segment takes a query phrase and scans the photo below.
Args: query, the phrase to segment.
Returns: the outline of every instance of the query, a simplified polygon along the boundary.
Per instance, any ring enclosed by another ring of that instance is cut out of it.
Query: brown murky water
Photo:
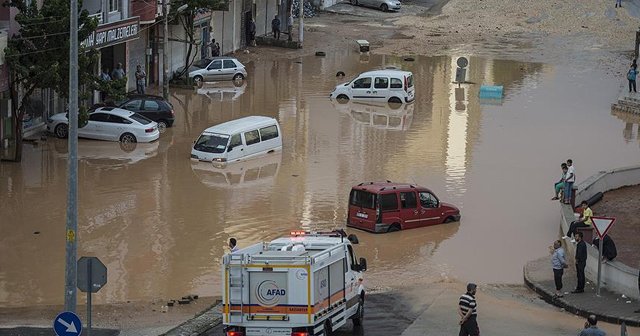
[[[196,91],[172,90],[177,117],[175,126],[164,133],[158,143],[140,144],[132,151],[123,151],[117,143],[80,140],[79,187],[80,255],[98,256],[109,269],[108,283],[93,299],[99,303],[176,297],[191,293],[206,295],[220,294],[219,263],[229,237],[237,237],[241,246],[287,234],[290,230],[344,227],[349,187],[362,181],[381,180],[406,181],[428,186],[442,199],[462,207],[462,222],[378,236],[358,231],[362,246],[356,251],[369,260],[368,285],[385,287],[417,281],[472,280],[481,283],[520,283],[523,263],[543,255],[558,232],[558,208],[550,199],[561,161],[573,157],[579,181],[599,170],[638,162],[640,151],[636,127],[609,114],[609,105],[616,95],[620,81],[593,70],[470,58],[469,79],[477,85],[464,85],[462,92],[452,83],[456,57],[417,58],[415,62],[375,55],[366,58],[346,52],[322,57],[257,62],[248,65],[250,78],[242,87],[208,85]],[[26,146],[22,164],[0,164],[0,306],[61,303],[63,298],[65,209],[66,205],[66,141],[51,138],[37,147]],[[189,160],[190,144],[204,128],[228,120],[254,114],[276,117],[281,124],[285,140],[282,154],[234,165],[222,171]],[[395,109],[384,106],[333,103],[326,98],[338,80],[333,76],[340,69],[350,77],[368,69],[396,64],[415,73],[417,101],[412,105]],[[480,83],[505,85],[505,98],[500,104],[478,100]]]

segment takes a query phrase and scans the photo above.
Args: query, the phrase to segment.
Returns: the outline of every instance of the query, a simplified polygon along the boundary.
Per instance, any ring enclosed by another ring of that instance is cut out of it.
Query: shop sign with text
[[[89,35],[85,40],[81,42],[81,48],[101,48],[124,42],[138,37],[140,28],[139,17],[135,17],[124,20],[98,26],[96,30]]]

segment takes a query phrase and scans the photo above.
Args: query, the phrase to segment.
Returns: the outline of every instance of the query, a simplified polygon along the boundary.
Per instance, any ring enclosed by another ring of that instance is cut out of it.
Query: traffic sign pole
[[[599,244],[597,280],[597,285],[596,294],[599,298],[601,289],[602,258],[603,254],[603,246],[604,238],[614,223],[616,218],[610,217],[599,217],[593,216],[592,218],[593,226],[599,238]]]
[[[599,298],[600,294],[601,284],[601,273],[602,263],[603,243],[604,237],[600,239],[599,240],[599,251],[598,262],[597,283],[597,289],[596,294]]]

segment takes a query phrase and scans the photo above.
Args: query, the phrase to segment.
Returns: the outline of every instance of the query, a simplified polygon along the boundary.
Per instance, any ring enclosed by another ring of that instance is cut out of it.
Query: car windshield
[[[226,149],[229,138],[229,135],[215,134],[205,134],[207,133],[201,135],[194,145],[194,149],[205,152],[212,153],[223,153]]]
[[[193,63],[192,66],[202,69],[207,67],[210,64],[211,60],[209,59],[202,59]]]
[[[140,123],[141,124],[146,125],[152,122],[153,121],[149,119],[140,114],[136,113],[134,113],[128,117]]]

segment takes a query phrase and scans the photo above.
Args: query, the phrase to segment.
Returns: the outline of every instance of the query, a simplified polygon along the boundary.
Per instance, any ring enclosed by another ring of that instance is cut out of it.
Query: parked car
[[[226,122],[207,128],[203,132],[194,143],[191,153],[191,158],[196,160],[205,161],[210,161],[224,164],[231,162],[247,159],[261,155],[282,150],[282,138],[280,128],[277,120],[269,117],[259,116],[250,116]]]
[[[158,123],[158,128],[161,130],[167,127],[172,127],[175,119],[175,114],[172,105],[162,97],[154,95],[145,95],[136,94],[127,96],[125,99],[118,101],[110,101],[93,105],[92,110],[94,110],[100,107],[117,107],[141,114],[149,119]]]
[[[331,93],[329,98],[339,100],[348,100],[378,102],[401,103],[411,103],[415,98],[415,89],[413,80],[413,76],[412,72],[390,69],[370,71],[361,74],[349,82],[337,85]]]
[[[227,57],[215,57],[213,58],[205,58],[194,62],[188,70],[188,77],[193,79],[197,83],[228,80],[243,80],[248,76],[244,65],[235,58]],[[182,71],[182,69],[178,69],[178,73]]]
[[[361,6],[365,6],[369,7],[378,8],[384,12],[391,10],[399,11],[401,8],[401,2],[397,0],[350,0],[352,5]]]
[[[84,127],[78,129],[78,136],[84,138],[113,141],[119,141],[123,143],[150,142],[157,140],[159,137],[159,132],[157,123],[137,113],[120,108],[110,107],[104,107],[97,109],[89,115],[89,119],[87,123]],[[59,138],[64,138],[68,137],[68,123],[67,113],[59,113],[50,117],[47,122],[47,130]]]
[[[440,201],[433,192],[424,187],[403,183],[388,182],[376,182],[360,183],[352,188],[349,198],[349,206],[347,222],[347,226],[353,227],[373,232],[390,232],[449,222],[459,221],[461,217],[459,209],[453,205]]]

